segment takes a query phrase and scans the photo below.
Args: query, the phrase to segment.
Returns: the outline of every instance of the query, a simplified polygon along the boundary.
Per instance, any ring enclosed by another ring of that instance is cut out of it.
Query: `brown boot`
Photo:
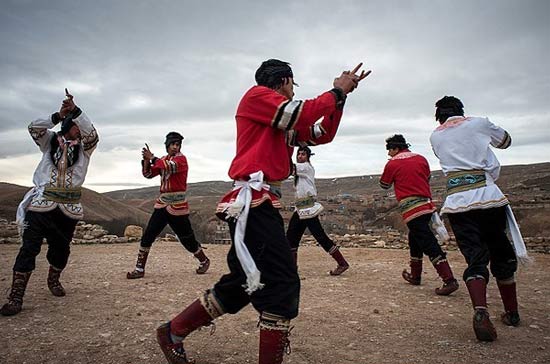
[[[135,270],[131,272],[127,272],[127,279],[136,279],[143,278],[144,276],[144,271],[148,256],[150,249],[151,248],[148,248],[140,247],[138,254]]]
[[[439,288],[434,289],[437,295],[447,296],[456,291],[460,287],[457,281],[454,277],[450,266],[445,258],[441,259],[435,260],[433,264],[440,277],[443,281],[443,285]]]
[[[486,291],[486,280],[482,277],[476,277],[473,279],[468,279],[466,283],[475,312],[473,318],[473,329],[478,340],[483,341],[494,341],[497,337],[497,333],[489,317],[489,314],[487,310]]]
[[[0,310],[0,314],[4,316],[10,316],[14,315],[18,313],[22,310],[23,298],[26,288],[27,284],[32,272],[18,272],[14,271],[13,276],[12,285],[10,293],[8,297],[8,302],[2,306]]]
[[[188,359],[182,342],[178,342],[174,343],[172,339],[170,328],[170,322],[167,322],[156,329],[157,335],[157,341],[166,358],[170,364],[192,364],[195,362]]]
[[[196,300],[171,321],[160,326],[157,330],[157,340],[168,362],[172,364],[184,364],[195,363],[188,358],[183,347],[183,340],[192,332],[201,327],[212,324],[213,319],[223,314],[223,312],[209,289],[202,298]]]
[[[196,270],[197,275],[198,274],[205,274],[208,270],[210,265],[210,261],[208,257],[205,254],[202,248],[198,248],[200,249],[195,253],[194,254],[195,258],[199,261],[199,266]]]
[[[420,285],[421,281],[422,267],[422,258],[411,257],[410,260],[410,268],[411,272],[410,273],[405,269],[402,273],[402,277],[408,282],[412,285]]]
[[[336,261],[338,265],[335,269],[330,271],[330,275],[335,276],[341,275],[344,272],[349,269],[349,265],[347,261],[345,259],[340,251],[339,247],[334,247],[336,248],[331,250],[330,254]]]
[[[279,316],[263,313],[262,313],[259,324],[260,328],[259,359],[259,364],[281,364],[283,360],[283,356],[285,352],[290,353],[289,331],[290,321]]]
[[[504,307],[505,312],[501,315],[501,319],[504,324],[508,326],[519,326],[520,321],[520,317],[518,311],[518,306],[516,288],[516,284],[513,277],[507,280],[497,280],[497,284],[501,297]]]
[[[497,337],[497,332],[490,319],[489,314],[486,309],[476,309],[473,318],[473,328],[476,336],[478,340],[482,341],[486,341],[490,342],[495,340]]]
[[[53,295],[58,297],[62,297],[66,295],[66,293],[64,289],[59,280],[62,270],[56,268],[50,265],[49,270],[47,281],[47,284],[49,289]]]

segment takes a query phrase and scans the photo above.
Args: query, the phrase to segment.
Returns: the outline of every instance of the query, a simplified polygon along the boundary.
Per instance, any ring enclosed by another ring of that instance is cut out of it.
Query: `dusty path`
[[[438,284],[435,272],[425,261],[425,274],[421,287],[407,285],[399,276],[407,260],[407,251],[372,249],[342,249],[353,268],[340,277],[327,276],[334,263],[319,247],[302,247],[299,256],[299,268],[302,278],[301,314],[293,323],[291,355],[285,357],[284,363],[304,364],[415,363],[550,363],[550,255],[535,255],[536,265],[521,269],[518,276],[522,325],[517,328],[505,327],[497,318],[501,311],[501,303],[493,280],[490,285],[488,303],[499,337],[495,343],[480,343],[475,340],[471,325],[471,311],[469,299],[464,284],[452,297],[437,297],[432,291]],[[210,271],[204,277],[194,274],[195,262],[177,243],[158,243],[153,247],[145,279],[127,281],[124,273],[134,265],[137,244],[73,246],[69,265],[62,280],[69,294],[64,298],[52,297],[46,286],[47,265],[44,247],[29,285],[23,311],[15,317],[0,317],[0,364],[93,363],[108,364],[166,363],[153,337],[155,328],[181,310],[226,271],[225,256],[228,246],[209,245],[207,252],[213,261]],[[211,337],[209,329],[202,330],[188,337],[186,348],[199,364],[256,363],[258,342],[257,313],[248,307],[238,315],[227,315],[217,320],[217,330]],[[0,247],[0,292],[6,293],[11,283],[11,268],[19,246],[4,245]],[[449,258],[457,276],[461,275],[465,263],[458,252],[450,252]]]

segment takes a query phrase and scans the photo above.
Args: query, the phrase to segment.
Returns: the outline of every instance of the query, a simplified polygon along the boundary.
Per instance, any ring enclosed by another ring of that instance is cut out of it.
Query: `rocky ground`
[[[292,324],[292,354],[285,357],[284,363],[305,364],[422,363],[550,363],[550,255],[534,254],[536,264],[519,269],[518,278],[522,322],[520,328],[505,327],[497,318],[502,308],[494,280],[490,284],[488,302],[499,337],[495,343],[476,342],[471,326],[472,313],[468,295],[464,285],[451,297],[438,297],[432,292],[439,284],[434,269],[426,264],[422,286],[413,287],[402,281],[400,274],[407,260],[407,250],[356,248],[342,249],[353,267],[341,277],[330,277],[327,273],[335,264],[319,247],[307,246],[300,249],[299,268],[302,279],[301,314]],[[47,263],[44,252],[40,255],[25,298],[24,310],[15,317],[0,317],[0,363],[18,364],[89,363],[146,363],[166,363],[155,341],[154,331],[159,324],[175,315],[226,271],[225,258],[228,245],[209,245],[207,252],[213,263],[209,272],[202,277],[193,273],[197,263],[176,242],[162,242],[153,246],[145,279],[126,281],[125,272],[134,266],[137,244],[93,245],[73,245],[70,263],[62,279],[68,294],[65,298],[52,297],[46,286]],[[189,353],[201,364],[257,363],[258,342],[257,313],[248,306],[239,315],[226,315],[217,320],[215,334],[207,328],[191,335],[186,342]],[[11,268],[19,247],[11,244],[0,246],[0,291],[7,294],[11,281]],[[465,265],[460,253],[453,251],[448,256],[459,277]]]

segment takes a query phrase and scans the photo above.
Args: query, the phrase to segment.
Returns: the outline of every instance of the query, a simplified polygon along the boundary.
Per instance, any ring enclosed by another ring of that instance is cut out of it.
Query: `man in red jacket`
[[[199,266],[196,270],[196,274],[204,274],[208,270],[210,262],[195,237],[189,218],[189,208],[186,196],[188,168],[187,159],[181,152],[182,135],[176,132],[171,132],[166,135],[165,146],[168,154],[160,158],[155,157],[147,145],[142,150],[142,170],[143,176],[149,179],[161,175],[160,195],[155,202],[154,211],[143,234],[134,271],[127,273],[127,279],[136,279],[144,277],[144,270],[151,246],[156,238],[168,224],[176,234],[181,243],[187,251],[191,252],[199,262]]]
[[[353,91],[371,71],[358,74],[361,64],[352,71],[346,71],[334,80],[332,89],[311,100],[293,100],[293,73],[288,63],[272,59],[262,63],[255,75],[257,85],[248,90],[241,100],[236,113],[237,133],[237,152],[229,170],[229,175],[234,181],[234,189],[224,196],[218,205],[217,214],[228,221],[233,242],[227,257],[230,272],[221,277],[217,283],[172,320],[157,329],[157,339],[169,363],[189,364],[182,342],[185,337],[200,327],[210,325],[214,319],[226,313],[235,314],[250,303],[259,313],[260,341],[259,364],[281,364],[283,354],[289,343],[288,336],[290,321],[298,315],[300,281],[285,233],[283,220],[278,210],[281,206],[281,182],[291,174],[293,146],[322,144],[332,141],[338,128],[347,94]]]
[[[386,139],[386,148],[391,158],[386,165],[380,180],[380,186],[384,189],[389,189],[393,183],[395,192],[403,218],[409,229],[410,268],[411,272],[403,271],[402,277],[412,285],[419,285],[421,281],[423,254],[427,255],[443,282],[443,286],[434,290],[437,295],[448,295],[458,289],[458,283],[454,276],[446,258],[446,254],[441,248],[430,227],[431,218],[436,209],[431,200],[431,191],[429,183],[430,175],[430,170],[428,162],[424,157],[409,150],[409,145],[402,135],[398,134]]]

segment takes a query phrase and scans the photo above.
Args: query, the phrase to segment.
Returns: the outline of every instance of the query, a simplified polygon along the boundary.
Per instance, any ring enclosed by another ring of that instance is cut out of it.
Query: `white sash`
[[[263,180],[264,176],[262,170],[251,174],[248,181],[235,181],[234,190],[240,189],[236,199],[227,210],[227,218],[233,218],[237,219],[234,240],[235,247],[237,256],[247,278],[247,282],[244,286],[246,292],[250,295],[255,291],[264,287],[264,284],[260,282],[260,278],[261,272],[259,271],[244,242],[245,233],[250,206],[252,199],[252,189],[259,191],[263,189],[269,189],[269,185],[265,184]]]

